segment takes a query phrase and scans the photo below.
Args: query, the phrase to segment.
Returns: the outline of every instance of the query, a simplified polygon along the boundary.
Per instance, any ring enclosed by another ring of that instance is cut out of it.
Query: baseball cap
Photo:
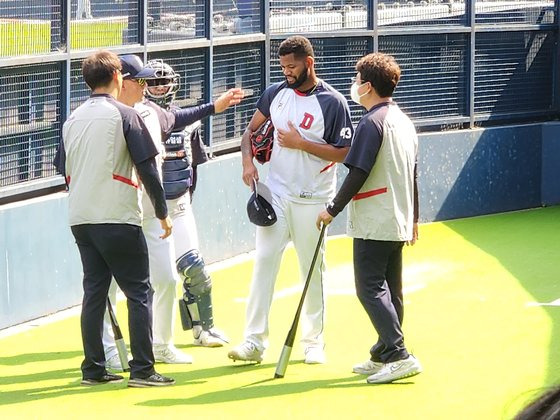
[[[121,71],[123,79],[142,79],[151,78],[155,77],[155,70],[152,68],[148,68],[144,67],[142,60],[137,56],[132,54],[119,56],[122,68]]]
[[[249,219],[251,222],[258,226],[271,226],[278,220],[272,205],[272,194],[265,184],[253,180],[253,191],[247,205],[247,211]]]

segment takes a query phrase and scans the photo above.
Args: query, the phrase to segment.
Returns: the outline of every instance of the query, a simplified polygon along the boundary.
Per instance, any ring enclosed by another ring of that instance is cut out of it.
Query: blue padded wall
[[[543,140],[542,147],[542,184],[541,199],[543,205],[551,205],[560,204],[560,123],[546,123],[542,125],[542,136]]]
[[[530,125],[426,134],[419,136],[419,192],[421,221],[445,220],[541,206],[541,124]]]

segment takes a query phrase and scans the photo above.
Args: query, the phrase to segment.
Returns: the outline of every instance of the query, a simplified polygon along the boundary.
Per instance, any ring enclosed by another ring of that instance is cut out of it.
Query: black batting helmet
[[[271,226],[278,220],[272,204],[272,194],[266,185],[256,181],[253,178],[253,191],[247,205],[247,211],[249,219],[251,222],[258,226]]]

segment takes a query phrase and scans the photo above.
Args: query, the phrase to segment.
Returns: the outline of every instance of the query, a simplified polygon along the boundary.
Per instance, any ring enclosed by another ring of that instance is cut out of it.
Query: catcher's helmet
[[[263,164],[269,161],[272,152],[274,135],[274,127],[270,118],[267,119],[251,136],[251,144],[253,156],[259,163]]]
[[[179,87],[179,75],[174,71],[172,67],[167,64],[160,59],[156,59],[147,61],[146,68],[154,69],[155,73],[153,77],[146,79],[147,85],[146,96],[159,105],[164,108],[169,108],[174,99]]]
[[[253,192],[247,204],[247,211],[249,219],[251,222],[258,226],[271,226],[278,220],[272,205],[272,194],[266,185],[256,181],[253,178]]]

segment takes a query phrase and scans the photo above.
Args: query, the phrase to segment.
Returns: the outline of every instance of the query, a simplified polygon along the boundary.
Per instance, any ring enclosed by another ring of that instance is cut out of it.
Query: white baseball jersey
[[[310,93],[302,93],[295,89],[289,88],[285,82],[275,84],[264,91],[256,106],[264,116],[270,117],[276,129],[288,130],[288,122],[291,121],[304,139],[321,144],[330,144],[336,147],[350,146],[353,132],[348,105],[343,96],[324,81],[319,80],[317,86]],[[304,151],[282,147],[277,143],[273,146],[268,177],[266,183],[272,192],[283,198],[302,203],[325,203],[334,196],[336,181],[336,166],[333,162],[327,161]],[[275,140],[279,133],[275,130]]]
[[[154,108],[148,105],[144,102],[139,102],[134,105],[134,109],[141,115],[152,138],[153,142],[159,153],[156,159],[158,171],[161,181],[162,175],[162,171],[161,169],[163,160],[162,158],[164,150],[162,142],[161,128],[160,127],[159,118]],[[142,196],[143,219],[155,217],[155,211],[148,195],[144,193]]]

